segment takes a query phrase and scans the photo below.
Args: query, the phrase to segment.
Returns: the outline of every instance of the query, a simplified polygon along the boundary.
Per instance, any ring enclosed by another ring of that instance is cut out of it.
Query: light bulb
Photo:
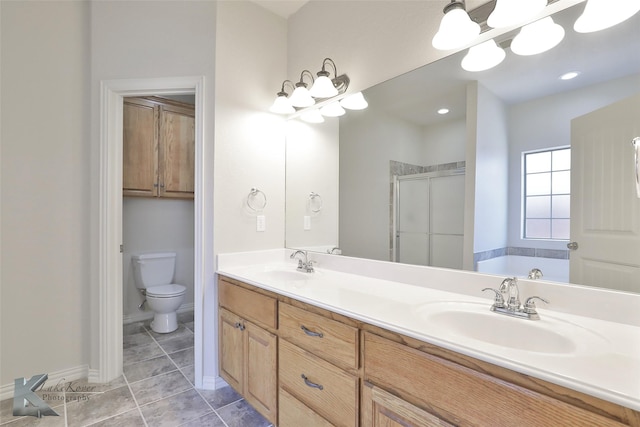
[[[280,92],[274,102],[270,109],[271,112],[279,114],[294,114],[295,110],[290,101],[284,92]]]
[[[550,16],[524,26],[513,40],[510,47],[515,54],[522,55],[535,55],[546,51],[556,46],[564,38],[565,32],[561,25],[556,24]]]
[[[341,106],[339,102],[333,102],[329,104],[324,106],[320,109],[320,112],[323,116],[328,117],[338,117],[343,115],[346,113],[345,109]]]
[[[474,72],[483,71],[492,68],[502,62],[506,56],[505,51],[497,45],[493,39],[491,39],[469,49],[468,54],[462,59],[461,67],[467,71]]]
[[[335,96],[339,93],[328,76],[323,75],[319,75],[316,79],[312,87],[309,92],[312,97],[317,98],[330,98]]]
[[[473,41],[480,33],[481,28],[478,24],[472,21],[467,13],[462,6],[451,9],[445,12],[440,24],[439,29],[432,40],[433,47],[440,50],[449,50],[458,48],[466,45]]]
[[[499,28],[512,26],[521,24],[536,17],[544,9],[547,4],[547,0],[497,0],[496,5],[493,11],[489,16],[487,20],[487,25],[493,28]]]
[[[309,93],[310,92],[306,89],[306,85],[298,83],[295,89],[290,98],[291,105],[295,107],[301,108],[305,108],[314,105],[315,101]]]
[[[598,31],[614,26],[624,21],[637,13],[640,9],[640,1],[636,0],[588,0],[582,14],[576,21],[574,25],[574,31],[581,33],[586,33]]]
[[[358,92],[343,98],[340,102],[340,104],[343,108],[351,110],[360,110],[368,108],[368,104],[362,93],[363,92]]]

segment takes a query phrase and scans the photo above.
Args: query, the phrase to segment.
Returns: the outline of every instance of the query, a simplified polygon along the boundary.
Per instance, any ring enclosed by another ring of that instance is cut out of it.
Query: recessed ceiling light
[[[437,113],[441,115],[443,115],[449,113],[449,109],[445,108],[440,108],[442,109],[437,110]]]
[[[569,72],[560,76],[560,79],[563,80],[570,80],[578,76],[579,74],[579,72]]]

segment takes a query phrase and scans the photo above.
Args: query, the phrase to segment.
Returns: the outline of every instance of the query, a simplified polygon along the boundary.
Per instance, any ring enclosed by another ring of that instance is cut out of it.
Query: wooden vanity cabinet
[[[219,281],[220,310],[219,316],[220,376],[239,393],[259,412],[272,423],[277,424],[277,337],[274,333],[277,309],[277,300],[273,298],[242,288],[225,281]]]
[[[230,279],[219,277],[220,321],[220,375],[269,420],[280,427],[424,427],[477,426],[640,427],[640,412],[609,402],[396,333]]]
[[[392,398],[392,409],[404,409],[406,405],[422,408],[436,424],[426,424],[407,422],[402,426],[446,425],[446,421],[458,426],[532,426],[619,427],[623,424],[562,401],[475,370],[367,332],[363,335],[364,357],[364,379],[379,388]],[[375,416],[384,411],[375,409],[362,416]],[[375,399],[376,390],[374,386],[372,393]],[[374,408],[379,404],[374,400]]]
[[[195,106],[157,97],[132,98],[126,97],[123,106],[123,196],[181,198],[193,198],[194,190],[195,152]]]

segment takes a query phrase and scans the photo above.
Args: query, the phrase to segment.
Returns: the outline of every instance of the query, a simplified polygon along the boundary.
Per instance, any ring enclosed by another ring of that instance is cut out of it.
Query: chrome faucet
[[[329,254],[340,254],[340,248],[338,247],[333,247],[332,249],[328,249],[327,252]]]
[[[514,317],[523,318],[531,320],[539,320],[541,316],[537,313],[534,300],[538,299],[546,303],[550,303],[546,299],[536,296],[528,297],[522,306],[519,297],[519,290],[516,277],[510,277],[503,280],[498,289],[489,288],[485,288],[481,291],[493,291],[495,294],[494,302],[490,310],[500,314],[504,314]],[[507,299],[506,303],[503,294],[507,294]]]
[[[307,251],[297,250],[291,254],[290,258],[295,259],[298,255],[302,255],[302,258],[298,259],[297,271],[301,271],[303,272],[310,273],[314,272],[313,263],[314,261],[308,259]]]
[[[537,268],[532,268],[528,274],[528,279],[535,280],[539,279],[544,276],[541,270]]]

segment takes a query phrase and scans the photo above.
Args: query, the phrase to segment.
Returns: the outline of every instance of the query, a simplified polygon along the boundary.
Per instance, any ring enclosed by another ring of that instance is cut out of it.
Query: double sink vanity
[[[504,283],[509,296],[523,300],[537,295],[549,302],[518,306],[519,311],[534,311],[538,320],[499,314],[500,304],[509,305],[513,300],[500,301],[502,292],[482,292],[487,288],[499,290],[504,277],[319,254],[309,255],[313,265],[291,257],[293,250],[276,250],[218,255],[218,269],[220,373],[222,377],[275,426],[440,426],[457,425],[586,426],[640,426],[640,295],[532,280]]]

